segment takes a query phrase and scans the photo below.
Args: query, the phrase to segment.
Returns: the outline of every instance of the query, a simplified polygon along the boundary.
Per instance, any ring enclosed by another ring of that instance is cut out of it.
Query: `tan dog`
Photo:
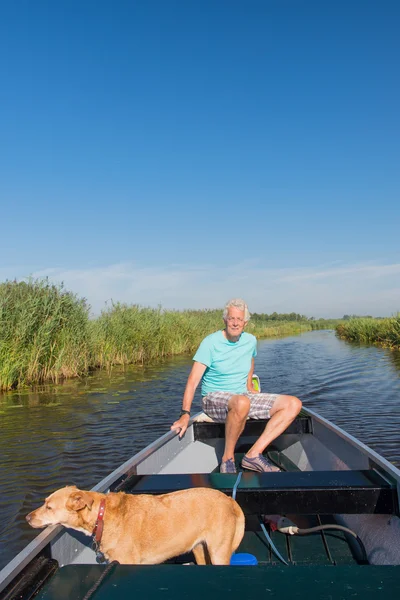
[[[123,564],[156,564],[193,550],[197,564],[211,564],[225,565],[229,564],[232,553],[237,549],[244,535],[244,514],[236,501],[219,491],[207,488],[195,488],[162,495],[129,495],[121,492],[105,494],[80,490],[74,486],[68,486],[54,492],[45,501],[44,505],[27,515],[26,519],[32,527],[37,528],[58,524],[92,535],[98,518],[101,501],[105,499],[104,528],[100,543],[100,549],[108,560],[116,560]]]

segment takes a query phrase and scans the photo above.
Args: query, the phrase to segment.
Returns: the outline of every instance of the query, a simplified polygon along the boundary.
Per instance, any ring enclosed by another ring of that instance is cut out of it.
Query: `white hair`
[[[223,315],[223,319],[226,320],[228,313],[228,309],[232,307],[244,311],[245,315],[244,314],[244,319],[247,323],[250,320],[251,316],[249,312],[247,304],[242,299],[238,298],[234,298],[234,299],[229,300],[226,304],[224,308]]]

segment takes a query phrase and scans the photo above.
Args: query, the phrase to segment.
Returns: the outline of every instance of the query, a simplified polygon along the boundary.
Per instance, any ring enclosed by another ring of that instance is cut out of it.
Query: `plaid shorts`
[[[218,391],[207,394],[202,400],[202,407],[204,412],[215,421],[220,422],[225,422],[228,411],[228,402],[232,396],[237,395],[231,392]],[[258,393],[246,392],[240,395],[247,396],[250,400],[250,410],[247,418],[256,419],[266,419],[270,418],[270,411],[279,395],[279,394]]]

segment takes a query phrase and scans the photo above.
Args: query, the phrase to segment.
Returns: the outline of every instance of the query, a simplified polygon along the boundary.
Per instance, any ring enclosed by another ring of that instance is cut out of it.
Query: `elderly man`
[[[188,426],[191,407],[197,385],[202,381],[203,411],[215,421],[225,422],[225,447],[220,468],[220,473],[235,473],[234,450],[247,418],[262,419],[269,419],[264,431],[243,458],[241,466],[246,469],[261,472],[280,471],[262,453],[289,425],[295,419],[303,403],[296,397],[288,395],[255,392],[252,382],[257,341],[254,336],[243,331],[250,318],[247,304],[242,299],[233,299],[226,304],[223,315],[225,328],[206,337],[201,343],[193,359],[194,363],[184,393],[181,416],[171,427],[182,437]]]

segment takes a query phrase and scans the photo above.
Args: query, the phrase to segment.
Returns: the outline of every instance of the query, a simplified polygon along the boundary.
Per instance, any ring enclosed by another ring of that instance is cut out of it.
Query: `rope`
[[[263,532],[267,540],[276,556],[286,565],[288,566],[287,562],[278,551],[271,538],[268,534],[264,524],[262,522],[260,518],[260,524]]]
[[[232,497],[235,501],[236,498],[236,495],[237,489],[241,479],[242,475],[242,471],[241,470],[238,474],[237,478],[232,491]]]
[[[93,585],[89,590],[82,600],[89,600],[95,593],[105,578],[115,566],[119,564],[119,562],[117,561],[112,561],[104,570],[99,578]]]

